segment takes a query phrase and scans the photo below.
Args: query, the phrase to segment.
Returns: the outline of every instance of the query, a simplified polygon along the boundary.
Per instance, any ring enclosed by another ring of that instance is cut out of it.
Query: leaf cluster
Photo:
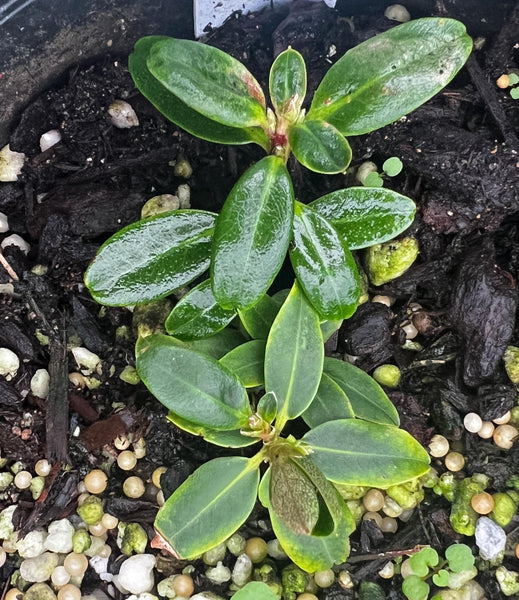
[[[425,581],[430,578],[436,587],[443,588],[448,588],[455,585],[458,587],[458,583],[451,582],[451,577],[466,571],[467,572],[473,570],[475,559],[470,548],[464,544],[453,544],[445,550],[445,560],[441,560],[436,550],[430,547],[426,547],[410,557],[409,561],[413,574],[403,580],[402,591],[409,600],[428,600],[431,586]]]
[[[225,144],[257,143],[268,155],[247,169],[233,187],[219,215],[198,211],[176,211],[132,224],[112,237],[102,248],[86,274],[86,284],[97,301],[114,306],[142,303],[163,297],[210,269],[211,287],[216,303],[225,310],[243,310],[254,306],[267,291],[288,253],[296,276],[303,291],[322,319],[346,319],[355,311],[360,295],[360,278],[351,251],[386,242],[410,226],[416,208],[409,198],[379,187],[354,187],[333,192],[306,205],[296,200],[286,163],[291,152],[302,165],[316,172],[329,174],[344,172],[352,158],[347,136],[360,135],[391,123],[419,106],[446,85],[463,65],[472,47],[463,25],[452,19],[428,18],[402,24],[351,49],[327,71],[306,110],[306,68],[302,56],[291,47],[279,55],[271,67],[269,83],[270,107],[258,82],[242,63],[217,48],[191,41],[157,36],[141,38],[129,60],[129,69],[139,90],[169,119],[192,134],[210,141]]]
[[[182,318],[174,309],[167,322],[174,323],[182,338],[157,334],[138,339],[136,365],[141,379],[157,399],[169,409],[169,419],[179,427],[218,445],[237,448],[259,444],[259,451],[251,458],[236,456],[215,459],[203,465],[174,492],[156,517],[156,530],[182,558],[193,559],[228,538],[245,522],[258,498],[269,511],[273,529],[289,557],[300,567],[311,572],[325,569],[346,559],[349,551],[348,539],[356,524],[334,484],[387,487],[421,476],[428,468],[429,456],[409,434],[398,428],[399,416],[382,388],[363,371],[338,359],[324,358],[324,338],[341,323],[322,322],[296,281],[291,290],[272,297],[266,295],[255,307],[239,312],[239,330],[228,327],[206,340],[197,340],[199,319]],[[288,422],[300,416],[311,429],[299,440],[284,431]]]

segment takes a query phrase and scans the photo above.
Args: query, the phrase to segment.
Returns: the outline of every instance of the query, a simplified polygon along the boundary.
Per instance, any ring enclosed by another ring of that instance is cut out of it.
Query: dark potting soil
[[[10,138],[10,148],[29,157],[19,182],[0,184],[0,210],[9,216],[10,230],[32,243],[28,257],[11,245],[3,253],[20,280],[14,282],[14,295],[0,295],[0,346],[11,348],[23,361],[13,381],[0,381],[0,452],[10,461],[21,460],[30,465],[45,455],[56,462],[42,499],[35,503],[27,492],[9,492],[0,497],[0,510],[18,500],[17,518],[24,532],[75,511],[77,481],[93,466],[102,462],[116,436],[131,433],[147,440],[147,456],[138,462],[137,473],[147,478],[158,465],[169,467],[162,483],[167,496],[203,461],[226,452],[167,425],[164,411],[142,386],[131,386],[118,379],[123,367],[133,363],[132,313],[126,309],[101,308],[91,299],[82,282],[83,272],[101,243],[115,231],[139,218],[142,205],[153,195],[173,193],[185,180],[175,175],[173,163],[185,157],[194,169],[189,181],[192,207],[218,211],[237,177],[262,154],[254,146],[226,147],[197,140],[165,120],[134,88],[124,57],[107,55],[96,63],[76,66],[23,110]],[[519,443],[508,452],[464,431],[462,418],[473,410],[489,420],[516,404],[516,392],[503,369],[502,354],[509,344],[519,345],[516,280],[519,274],[519,105],[492,83],[502,73],[519,66],[515,37],[519,22],[519,7],[505,1],[497,11],[483,3],[462,7],[453,3],[452,15],[467,23],[471,35],[485,34],[486,42],[447,89],[409,116],[370,135],[351,139],[355,166],[368,159],[380,164],[391,155],[403,159],[404,172],[384,185],[413,197],[419,208],[411,232],[420,243],[420,258],[402,277],[371,292],[396,298],[391,309],[376,303],[363,304],[340,331],[333,352],[356,357],[356,364],[368,371],[385,362],[395,362],[404,372],[400,389],[390,395],[400,413],[403,427],[425,444],[437,432],[465,447],[466,475],[482,471],[492,477],[494,491],[502,491],[508,477],[518,469]],[[303,54],[309,70],[309,98],[329,65],[355,44],[394,25],[375,11],[352,16],[346,2],[334,10],[304,2],[280,11],[231,18],[224,27],[207,35],[207,42],[223,49],[245,63],[265,88],[272,58],[289,44]],[[388,558],[374,558],[374,554],[404,550],[427,542],[441,549],[461,538],[449,526],[447,502],[429,493],[417,512],[395,535],[383,535],[371,522],[363,523],[353,538],[349,569],[356,581],[372,580]],[[152,495],[134,501],[122,497],[123,473],[114,465],[108,500],[111,514],[143,524],[151,536],[156,507]],[[73,388],[67,374],[78,369],[66,347],[67,341],[78,340],[103,359],[98,389]],[[352,174],[326,177],[314,174],[289,161],[297,197],[304,203],[354,182]],[[117,98],[129,101],[139,117],[140,126],[125,130],[112,127],[106,108]],[[44,367],[51,372],[51,390],[47,402],[30,395],[29,382],[36,369]],[[417,328],[419,348],[402,349],[405,338],[400,325],[411,319]],[[42,154],[39,148],[39,136],[50,129],[59,129],[63,140]],[[263,536],[270,524],[259,508],[245,527]],[[334,586],[320,595],[326,600],[351,598],[353,592]],[[489,599],[502,597],[492,577],[481,578]],[[386,589],[391,598],[402,598],[398,585],[390,581]],[[200,567],[194,577],[202,589],[210,588]],[[162,557],[164,574],[177,562]],[[36,264],[48,267],[43,275],[30,272]],[[10,275],[0,268],[0,284],[11,281]],[[0,572],[7,577],[14,565],[8,561]],[[64,463],[71,464],[71,472],[59,471]],[[85,585],[98,581],[90,572]]]

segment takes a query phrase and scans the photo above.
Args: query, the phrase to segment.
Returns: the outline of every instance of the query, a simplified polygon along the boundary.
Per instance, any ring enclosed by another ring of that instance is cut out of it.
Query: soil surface
[[[12,293],[0,293],[0,346],[13,350],[22,361],[13,380],[0,379],[0,452],[10,465],[19,459],[30,465],[45,456],[56,464],[41,499],[34,503],[29,492],[9,491],[0,495],[0,509],[18,501],[17,519],[24,532],[74,512],[77,505],[76,484],[89,470],[114,456],[113,439],[124,433],[146,438],[147,454],[138,464],[138,472],[146,479],[157,466],[169,467],[162,484],[167,497],[201,462],[225,452],[166,424],[162,408],[141,385],[126,384],[118,377],[126,365],[134,365],[132,311],[97,306],[83,285],[83,273],[101,243],[120,228],[140,218],[141,206],[153,195],[174,193],[186,180],[175,175],[174,162],[185,157],[194,169],[189,181],[192,207],[218,211],[238,176],[263,154],[256,146],[225,147],[195,139],[166,120],[136,91],[122,56],[107,54],[93,64],[79,64],[63,73],[61,80],[25,107],[10,135],[10,149],[27,154],[27,161],[19,181],[0,184],[0,210],[9,216],[9,231],[1,236],[17,233],[32,245],[28,256],[12,245],[3,252],[13,272],[0,268],[0,284],[14,284]],[[519,103],[494,84],[499,75],[519,67],[519,6],[504,1],[497,11],[487,3],[437,4],[437,14],[454,16],[467,23],[471,36],[485,35],[484,43],[445,91],[407,117],[372,134],[350,139],[354,154],[353,168],[368,159],[380,165],[390,155],[402,158],[404,171],[384,184],[415,199],[419,210],[410,232],[418,238],[421,255],[401,278],[369,292],[394,297],[391,309],[379,303],[364,303],[343,326],[330,353],[355,357],[356,364],[369,372],[382,363],[393,362],[403,370],[401,385],[391,396],[401,415],[402,425],[426,445],[433,434],[441,433],[466,455],[465,476],[483,472],[492,478],[491,491],[502,491],[519,463],[519,442],[507,452],[463,429],[463,416],[472,410],[490,421],[517,403],[517,392],[505,373],[502,357],[507,345],[519,345],[519,330],[516,324],[519,266]],[[375,11],[352,15],[345,2],[334,11],[319,4],[296,3],[292,9],[231,18],[224,27],[207,35],[206,41],[239,58],[265,87],[272,58],[289,44],[303,54],[309,71],[309,98],[328,67],[350,47],[395,25]],[[449,527],[449,502],[428,492],[425,500],[396,534],[383,535],[377,527],[365,521],[352,538],[352,556],[347,566],[355,581],[378,581],[377,573],[387,560],[373,555],[402,551],[420,544],[431,544],[440,550],[462,538]],[[136,519],[153,536],[152,524],[157,508],[152,493],[134,501],[122,495],[123,472],[114,464],[109,486],[111,512],[125,520]],[[297,199],[306,202],[354,182],[354,173],[324,177],[290,162]],[[101,357],[97,389],[72,385],[68,374],[79,370],[66,346],[84,346]],[[131,102],[141,125],[128,129],[116,129],[106,111],[116,98]],[[39,368],[48,368],[52,384],[47,401],[31,395],[29,382]],[[489,600],[503,598],[492,572],[477,577]],[[269,523],[259,508],[246,526],[250,532],[268,536]],[[61,131],[62,142],[41,153],[39,136],[53,128]],[[323,600],[353,599],[353,591],[334,586],[318,595]],[[411,321],[419,331],[413,349],[406,345],[402,326]],[[388,598],[403,598],[398,581],[384,582]],[[210,589],[201,565],[194,574],[198,589]],[[15,566],[10,558],[0,570],[0,581],[7,581]],[[85,593],[100,583],[90,570],[83,583]],[[517,569],[517,560],[507,556],[504,565]],[[432,461],[439,473],[446,471],[442,461]]]

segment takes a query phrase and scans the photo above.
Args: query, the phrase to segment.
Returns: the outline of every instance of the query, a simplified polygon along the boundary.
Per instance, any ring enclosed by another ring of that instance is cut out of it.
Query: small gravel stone
[[[29,588],[23,595],[24,600],[56,600],[56,595],[51,588],[47,584],[43,583],[36,583]]]
[[[9,229],[8,221],[8,217],[4,213],[0,212],[0,233],[4,233],[8,231]]]
[[[4,376],[8,382],[9,381],[16,376],[20,363],[18,356],[8,348],[0,348],[0,375]]]
[[[48,398],[50,382],[50,377],[49,372],[45,369],[38,369],[34,374],[31,380],[30,385],[32,394],[37,397],[44,399]]]
[[[240,588],[244,586],[249,580],[251,576],[253,568],[253,564],[251,560],[246,553],[239,555],[234,566],[232,574],[232,581]]]
[[[227,567],[223,566],[222,562],[220,560],[215,567],[211,568],[206,571],[206,577],[213,583],[219,585],[228,581],[231,579],[231,570]]]
[[[47,537],[47,532],[40,530],[38,531],[31,531],[23,538],[16,543],[17,550],[21,557],[26,558],[33,558],[42,554],[45,549],[44,544]]]
[[[123,593],[127,592],[135,594],[141,594],[144,592],[149,592],[153,588],[154,582],[153,568],[155,567],[156,561],[155,556],[150,554],[139,554],[129,558],[122,563],[119,573],[113,580],[116,585]]]
[[[109,558],[96,555],[89,559],[90,565],[99,576],[102,581],[111,582],[113,579],[113,575],[108,572],[108,564]]]
[[[0,245],[2,249],[12,245],[12,246],[16,246],[26,255],[30,252],[30,244],[20,236],[16,234],[13,234],[3,239]]]
[[[115,127],[123,129],[134,127],[139,125],[139,120],[134,110],[130,104],[123,100],[115,100],[108,109],[108,113],[112,123]]]
[[[480,555],[483,560],[494,560],[504,550],[506,542],[506,534],[504,530],[492,520],[487,517],[480,517],[477,522],[476,526],[475,535],[476,545],[478,546]]]
[[[72,551],[73,547],[72,537],[74,533],[74,528],[68,519],[65,518],[54,522],[49,525],[48,530],[49,535],[45,541],[45,548],[53,552],[60,553],[68,553]]]
[[[16,509],[16,505],[11,505],[0,512],[0,539],[6,539],[10,537],[14,530],[14,526],[12,521],[13,515]]]
[[[34,582],[38,583],[48,581],[54,569],[58,566],[59,558],[58,554],[51,552],[45,552],[37,557],[25,559],[20,566],[20,573],[22,578],[29,582]]]

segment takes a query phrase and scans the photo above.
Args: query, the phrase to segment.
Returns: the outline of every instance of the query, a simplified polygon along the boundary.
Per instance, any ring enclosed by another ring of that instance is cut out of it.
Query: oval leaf
[[[182,559],[193,559],[227,539],[240,527],[252,511],[256,498],[259,479],[258,460],[239,457],[216,458],[200,466],[168,499],[157,515],[155,522],[155,528],[170,544]]]
[[[290,119],[296,117],[305,98],[307,81],[306,68],[304,60],[300,53],[295,50],[289,48],[278,55],[271,67],[269,81],[270,95],[272,103],[278,115],[286,116]]]
[[[263,340],[251,340],[235,348],[220,359],[220,363],[230,371],[235,374],[246,388],[263,385],[264,381],[264,367],[266,342]]]
[[[253,339],[267,339],[271,326],[279,310],[280,304],[265,293],[256,304],[249,308],[238,310],[239,317],[245,329]]]
[[[236,315],[235,311],[223,309],[216,301],[212,292],[210,280],[206,280],[188,292],[175,306],[167,318],[165,324],[166,332],[182,340],[190,340],[204,338],[210,336],[226,327]]]
[[[227,309],[246,308],[256,303],[267,290],[281,266],[289,244],[293,212],[293,191],[289,173],[280,157],[268,156],[249,168],[232,189],[217,220],[215,227],[211,268],[214,295],[220,304]]]
[[[272,326],[267,342],[265,360],[265,391],[274,393],[278,402],[278,414],[275,428],[282,429],[287,420],[297,417],[307,408],[315,396],[321,376],[324,354],[324,347],[319,322],[319,317],[310,304],[296,282],[287,299],[281,308]]]
[[[137,88],[165,117],[193,135],[202,139],[214,142],[228,144],[241,144],[256,142],[268,151],[270,146],[269,138],[261,128],[238,128],[226,126],[208,118],[195,111],[173,94],[156,79],[150,72],[147,66],[147,60],[152,47],[157,42],[168,38],[164,36],[148,36],[140,39],[136,44],[133,52],[128,59],[128,65],[130,73]]]
[[[346,241],[347,246],[353,250],[367,247],[390,240],[400,234],[412,224],[416,209],[414,202],[409,198],[393,191],[383,188],[352,187],[345,189],[341,189],[321,197],[310,204],[312,208],[329,221]]]
[[[343,320],[342,319],[338,320],[330,321],[325,321],[321,322],[321,330],[323,337],[323,341],[325,342],[341,327]]]
[[[307,572],[314,572],[327,569],[346,560],[350,550],[349,537],[355,528],[355,523],[348,508],[336,490],[329,484],[321,490],[321,495],[333,520],[334,528],[330,534],[323,536],[296,533],[278,517],[274,511],[270,511],[271,522],[275,533],[283,549],[294,563]],[[268,469],[262,479],[259,488],[259,499],[266,508],[270,507],[269,494],[271,469]]]
[[[258,402],[257,407],[257,414],[266,422],[270,424],[274,419],[277,413],[277,400],[275,396],[272,392],[270,392],[263,395]]]
[[[155,42],[151,47],[147,61],[147,66],[151,74],[166,88],[191,108],[210,119],[231,127],[244,128],[258,126],[267,126],[265,99],[261,87],[244,65],[226,53],[214,47],[189,40],[169,38]]]
[[[346,139],[335,127],[322,120],[305,120],[290,127],[288,139],[293,153],[297,160],[306,167],[314,172],[331,174],[344,172],[350,163],[352,156],[352,151]]]
[[[290,250],[290,258],[295,272],[303,290],[321,317],[325,319],[334,320],[349,318],[356,309],[360,295],[360,281],[354,258],[333,226],[314,210],[296,201],[294,210],[293,229],[293,245]]]
[[[171,411],[169,411],[167,418],[177,427],[194,435],[201,436],[207,441],[218,446],[233,448],[239,448],[248,446],[258,442],[258,439],[241,435],[240,430],[220,431],[196,424],[180,417]]]
[[[370,39],[351,49],[330,68],[315,93],[308,118],[325,120],[333,125],[345,136],[364,134],[388,124],[407,114],[431,98],[445,86],[461,68],[471,52],[472,42],[461,22],[445,18],[423,18],[400,25]]]
[[[324,473],[325,477],[334,483],[386,488],[415,478],[424,474],[429,469],[429,455],[411,435],[395,426],[367,422],[354,419],[344,419],[325,423],[309,431],[302,439],[312,447],[312,462]]]
[[[202,426],[217,430],[234,430],[247,426],[251,410],[245,389],[237,378],[215,360],[181,345],[173,338],[163,335],[153,335],[138,339],[136,347],[136,367],[140,377],[153,395],[170,410],[182,418]]]
[[[216,216],[212,213],[194,210],[179,210],[152,217],[127,226],[118,232],[103,244],[85,274],[85,282],[95,300],[102,304],[113,306],[124,306],[147,302],[167,295],[177,288],[187,284],[204,272],[209,266],[213,228]]]
[[[380,385],[370,376],[359,368],[344,361],[326,357],[324,361],[323,371],[330,378],[340,387],[347,397],[356,417],[368,421],[384,424],[399,425],[399,414]]]
[[[354,418],[355,414],[347,396],[338,384],[325,373],[323,373],[315,398],[302,416],[304,420],[309,426],[313,428],[323,423],[339,419]]]

